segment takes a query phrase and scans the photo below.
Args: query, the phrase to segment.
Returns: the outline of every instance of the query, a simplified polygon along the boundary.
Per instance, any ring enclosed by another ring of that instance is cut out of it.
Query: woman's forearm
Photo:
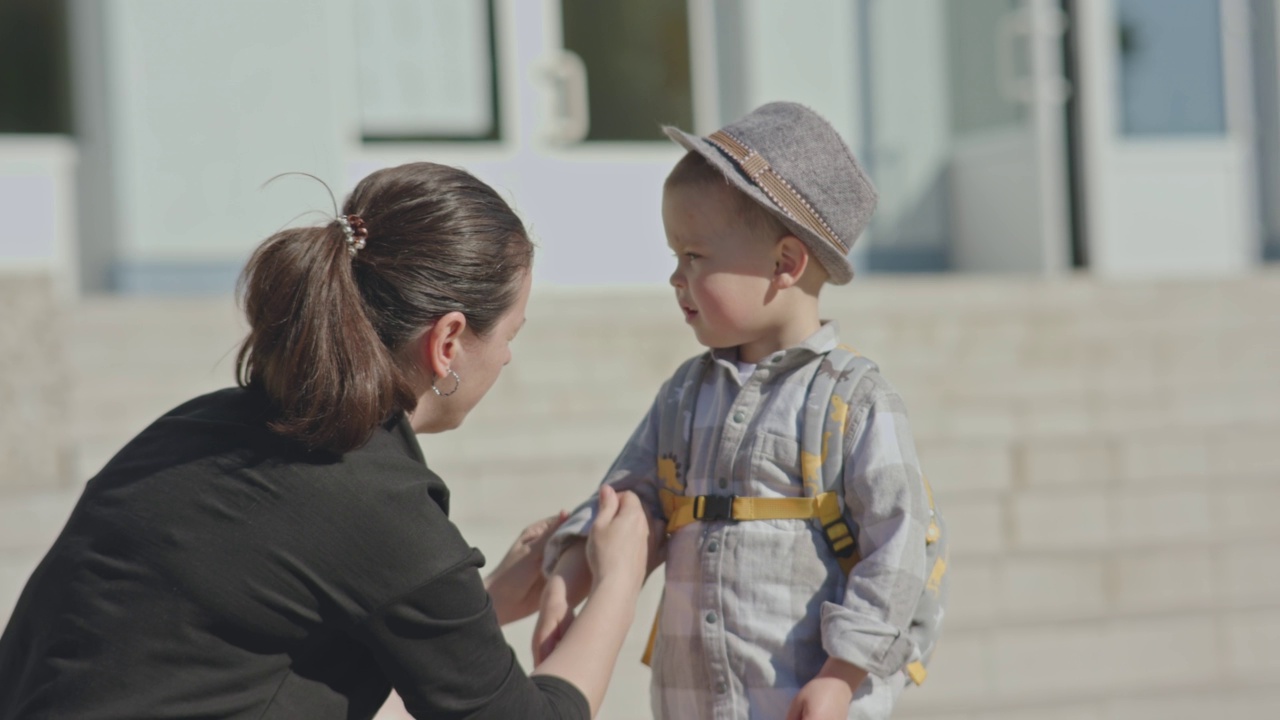
[[[553,675],[570,682],[581,690],[590,704],[593,717],[598,713],[625,637],[634,617],[639,588],[634,582],[624,578],[603,580],[596,585],[581,612],[551,655],[535,670],[533,674]]]

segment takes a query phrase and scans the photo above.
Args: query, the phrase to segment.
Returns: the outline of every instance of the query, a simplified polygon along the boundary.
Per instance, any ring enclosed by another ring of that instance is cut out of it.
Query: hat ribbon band
[[[836,235],[829,226],[804,198],[783,178],[773,169],[765,158],[725,131],[719,130],[706,137],[740,167],[749,180],[767,194],[777,207],[794,220],[846,253],[849,249]]]

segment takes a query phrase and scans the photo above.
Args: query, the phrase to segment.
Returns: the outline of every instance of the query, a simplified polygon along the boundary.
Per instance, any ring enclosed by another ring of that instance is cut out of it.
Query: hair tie
[[[343,232],[349,254],[354,257],[358,251],[366,248],[366,240],[368,233],[364,220],[358,215],[354,215],[338,216],[337,221]]]

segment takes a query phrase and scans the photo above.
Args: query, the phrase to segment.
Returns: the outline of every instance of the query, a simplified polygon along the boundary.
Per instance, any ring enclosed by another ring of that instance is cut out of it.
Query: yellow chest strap
[[[659,492],[668,521],[666,532],[671,534],[696,521],[739,521],[797,519],[803,520],[818,519],[822,525],[843,571],[847,575],[858,560],[849,526],[844,522],[838,495],[834,492],[826,492],[813,497],[779,498],[740,497],[724,495],[681,496],[664,489]]]

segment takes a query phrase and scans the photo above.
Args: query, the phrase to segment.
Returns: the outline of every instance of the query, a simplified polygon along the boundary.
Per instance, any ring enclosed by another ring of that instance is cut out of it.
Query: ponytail
[[[286,229],[267,240],[253,255],[240,278],[239,288],[251,330],[237,357],[238,381],[245,386],[257,380],[282,413],[270,426],[277,433],[297,439],[309,447],[346,451],[362,445],[376,426],[389,417],[394,410],[411,408],[415,397],[366,315],[341,230],[336,225],[326,227]]]
[[[532,245],[519,219],[493,190],[464,171],[428,163],[417,163],[376,172],[360,183],[347,202],[347,213],[360,215],[368,229],[367,247],[350,254],[341,225],[286,229],[268,238],[252,255],[237,284],[251,330],[237,355],[237,382],[243,386],[261,386],[278,411],[270,429],[313,448],[342,453],[364,445],[373,431],[395,413],[414,410],[422,374],[407,358],[405,347],[446,312],[463,311],[473,332],[484,335],[513,304],[519,279],[532,262]]]

